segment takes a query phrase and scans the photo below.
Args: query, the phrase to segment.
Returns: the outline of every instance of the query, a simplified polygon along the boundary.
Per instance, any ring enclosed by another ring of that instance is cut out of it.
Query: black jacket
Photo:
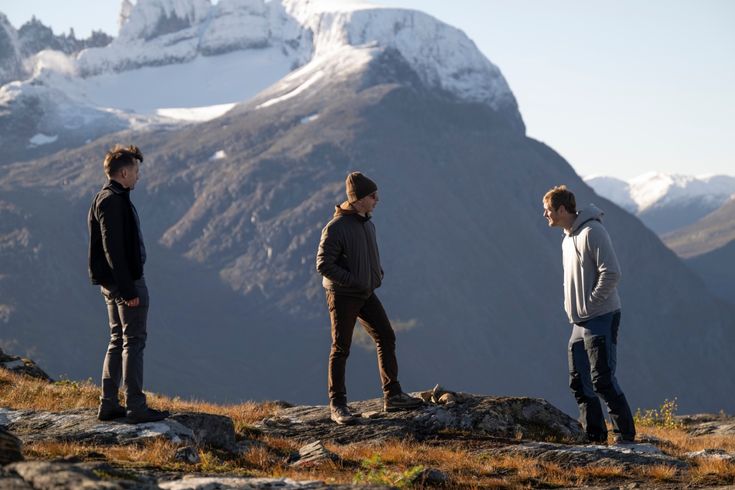
[[[89,273],[92,283],[105,286],[110,289],[116,288],[123,299],[128,300],[139,296],[133,282],[143,276],[143,260],[141,256],[141,241],[137,213],[130,199],[129,190],[114,180],[110,180],[96,195],[91,205],[88,215],[88,226],[90,238],[89,247]]]
[[[323,287],[338,294],[365,297],[369,297],[375,289],[381,285],[383,274],[381,266],[374,225],[369,217],[363,217],[350,208],[346,202],[336,208],[334,217],[323,229],[316,259],[316,269],[323,277]]]

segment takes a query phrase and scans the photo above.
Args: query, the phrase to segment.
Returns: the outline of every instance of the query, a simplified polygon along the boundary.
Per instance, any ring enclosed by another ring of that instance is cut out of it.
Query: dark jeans
[[[398,370],[395,348],[395,335],[382,305],[377,296],[373,294],[367,299],[343,295],[337,295],[327,290],[326,294],[331,322],[332,343],[329,359],[328,384],[330,404],[335,405],[346,404],[345,368],[350,349],[355,324],[358,319],[368,334],[372,337],[376,345],[378,364],[384,396],[388,397],[400,393],[401,389],[397,376]]]
[[[606,402],[615,434],[627,440],[633,440],[635,436],[634,421],[626,398],[615,377],[618,333],[620,322],[620,310],[587,320],[580,324],[575,324],[570,338],[568,355],[570,378],[570,385],[578,404],[580,412],[580,420],[590,440],[604,442],[607,438],[607,428],[598,395]]]
[[[140,305],[136,307],[127,307],[119,296],[115,288],[101,288],[107,306],[110,329],[110,340],[103,364],[101,405],[106,408],[116,407],[119,403],[118,394],[121,380],[124,387],[127,409],[134,411],[143,409],[147,406],[145,394],[143,392],[143,352],[145,347],[147,334],[147,317],[149,306],[149,298],[145,280],[142,278],[134,282],[140,299]]]

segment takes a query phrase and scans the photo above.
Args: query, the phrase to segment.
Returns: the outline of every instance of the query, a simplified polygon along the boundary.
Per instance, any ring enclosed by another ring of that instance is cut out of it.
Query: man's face
[[[353,206],[358,212],[366,214],[371,213],[374,209],[379,201],[378,192],[376,191],[353,203]]]
[[[566,213],[565,207],[560,205],[558,209],[554,210],[550,202],[543,202],[544,210],[543,215],[547,220],[549,227],[560,227],[564,225],[564,220]]]
[[[125,187],[130,189],[134,189],[137,182],[139,178],[139,163],[136,161],[133,165],[124,167],[120,171],[120,176],[119,180],[121,184]]]

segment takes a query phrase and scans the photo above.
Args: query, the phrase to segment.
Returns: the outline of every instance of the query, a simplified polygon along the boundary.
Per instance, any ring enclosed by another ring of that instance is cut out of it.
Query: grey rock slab
[[[571,445],[537,442],[527,442],[487,451],[491,455],[518,455],[536,459],[540,461],[555,463],[565,467],[618,464],[624,466],[667,465],[679,468],[684,468],[688,466],[685,462],[664,454],[661,450],[650,444],[632,444],[607,446],[601,445]]]
[[[194,432],[175,420],[165,420],[151,423],[131,424],[118,421],[102,422],[96,419],[96,411],[92,409],[81,409],[58,412],[50,412],[27,410],[12,410],[0,407],[0,425],[4,425],[11,430],[25,443],[43,441],[80,442],[102,445],[115,445],[136,444],[159,438],[164,438],[176,444],[190,444],[196,441]]]
[[[104,471],[96,472],[92,469],[73,464],[35,461],[33,462],[22,462],[9,465],[8,469],[14,472],[35,490],[73,490],[77,489],[100,490],[120,490],[132,488],[151,488],[146,485],[137,485],[141,482],[130,482],[124,483],[114,481],[113,475],[109,474],[110,479],[102,479],[99,475],[109,475]]]
[[[723,414],[696,414],[677,417],[677,421],[681,423],[684,430],[693,436],[712,435],[735,435],[735,417],[730,416]]]
[[[728,462],[735,461],[735,454],[727,452],[721,449],[703,449],[703,450],[685,453],[684,456],[694,459],[694,458],[707,459],[723,460]]]
[[[392,438],[406,438],[422,440],[439,436],[445,437],[453,431],[469,433],[479,437],[491,437],[509,439],[522,438],[534,440],[560,440],[579,441],[584,436],[578,422],[544,400],[535,398],[482,396],[461,394],[461,401],[448,406],[429,403],[417,410],[386,413],[382,411],[382,398],[350,403],[351,410],[357,415],[364,414],[368,416],[358,417],[356,425],[340,426],[330,420],[328,406],[300,406],[284,409],[257,424],[258,428],[268,435],[292,438],[305,442],[320,440],[347,443],[363,441],[380,441]]]

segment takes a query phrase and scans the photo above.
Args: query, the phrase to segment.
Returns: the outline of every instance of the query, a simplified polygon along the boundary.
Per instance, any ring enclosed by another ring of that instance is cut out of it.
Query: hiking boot
[[[351,413],[346,405],[330,405],[330,418],[335,422],[340,425],[351,425],[355,423],[356,419]]]
[[[391,412],[402,410],[409,410],[418,408],[424,405],[424,401],[420,398],[413,397],[405,393],[401,392],[401,393],[384,398],[384,411]]]
[[[160,421],[170,416],[170,413],[165,410],[161,411],[147,407],[140,410],[136,410],[134,411],[128,410],[126,415],[129,422],[134,424],[152,422]]]
[[[118,405],[113,407],[104,407],[101,405],[99,405],[97,417],[99,421],[109,421],[125,417],[126,415],[126,408],[122,406]]]

